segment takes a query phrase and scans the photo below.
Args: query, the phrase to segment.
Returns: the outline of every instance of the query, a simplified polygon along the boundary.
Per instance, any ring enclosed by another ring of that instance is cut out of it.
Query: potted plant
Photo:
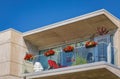
[[[93,41],[87,41],[85,45],[86,49],[87,48],[95,47],[97,44],[97,42]]]
[[[33,57],[33,54],[27,53],[26,54],[24,58],[24,60],[25,60],[29,61],[33,59],[34,55]]]
[[[45,56],[50,56],[55,54],[55,51],[51,49],[44,53]]]
[[[75,65],[86,64],[87,63],[86,59],[82,57],[77,55],[75,60],[76,61],[72,63],[73,67]]]
[[[24,58],[25,61],[24,62],[23,69],[23,73],[26,73],[33,72],[33,62],[30,61],[33,61],[34,55],[29,53],[26,53],[26,54]]]
[[[98,27],[97,29],[97,33],[100,35],[104,35],[108,33],[110,31],[106,30],[108,29],[106,28],[102,26],[103,27]]]
[[[73,46],[66,46],[63,50],[63,51],[67,52],[71,52],[75,49],[74,48]]]

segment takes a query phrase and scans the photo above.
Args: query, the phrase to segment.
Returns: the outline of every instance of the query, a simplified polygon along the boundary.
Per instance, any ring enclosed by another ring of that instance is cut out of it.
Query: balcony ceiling
[[[33,33],[29,35],[24,36],[24,39],[29,41],[34,45],[39,47],[40,49],[52,46],[66,43],[77,40],[82,40],[88,38],[94,34],[96,34],[96,30],[98,26],[99,27],[103,26],[107,28],[108,30],[112,30],[117,28],[117,27],[111,20],[106,17],[106,15],[102,14],[100,15],[99,15],[85,19],[74,22],[67,24],[61,26],[46,30],[35,33]]]

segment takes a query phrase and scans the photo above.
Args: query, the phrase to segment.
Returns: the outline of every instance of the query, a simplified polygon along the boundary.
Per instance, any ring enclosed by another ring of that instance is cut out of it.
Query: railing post
[[[109,43],[107,49],[107,62],[110,63],[111,63],[111,58],[112,60],[111,55],[111,43]]]

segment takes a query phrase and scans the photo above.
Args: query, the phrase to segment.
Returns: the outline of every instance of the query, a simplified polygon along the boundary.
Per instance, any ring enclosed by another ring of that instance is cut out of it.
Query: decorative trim
[[[32,73],[24,74],[22,75],[28,77],[28,79],[31,78],[42,77],[55,75],[69,73],[77,72],[89,70],[97,69],[111,67],[116,69],[116,67],[119,71],[120,69],[120,68],[111,64],[110,64],[106,62],[97,62],[88,64],[74,66],[63,68],[55,69],[46,71],[38,72],[34,73],[36,72]],[[117,73],[112,73],[115,74]]]

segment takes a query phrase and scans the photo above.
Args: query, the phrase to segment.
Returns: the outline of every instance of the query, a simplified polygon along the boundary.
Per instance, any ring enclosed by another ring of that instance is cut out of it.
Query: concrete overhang
[[[82,65],[68,67],[56,69],[45,71],[38,72],[26,74],[24,74],[24,77],[26,77],[26,79],[120,79],[120,68],[116,66],[109,64],[105,62],[96,62],[98,63],[94,63]]]
[[[116,29],[120,26],[120,22],[119,19],[118,19],[106,11],[107,10],[102,9],[102,10],[97,11],[87,14],[80,16],[70,19],[60,22],[46,26],[33,30],[23,33],[23,35],[24,39],[29,41],[34,45],[39,47],[39,49],[40,49],[53,46],[63,44],[68,43],[72,41],[72,42],[89,38],[94,34],[96,34],[96,31],[97,27],[101,27],[102,26],[106,27],[109,31]]]

